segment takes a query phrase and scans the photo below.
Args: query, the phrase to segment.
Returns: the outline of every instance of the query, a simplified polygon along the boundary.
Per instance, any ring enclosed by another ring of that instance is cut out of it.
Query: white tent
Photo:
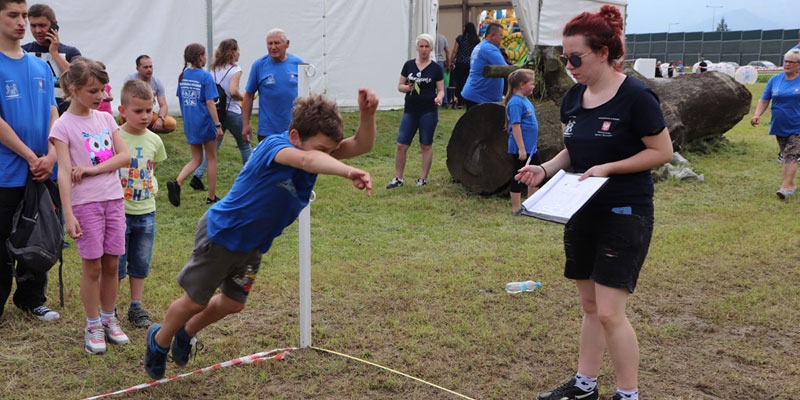
[[[620,9],[623,19],[626,17],[627,0],[512,0],[515,13],[520,22],[520,29],[528,44],[534,43],[539,46],[561,46],[561,33],[564,26],[571,18],[583,11],[598,11],[604,3],[614,5]]]
[[[266,54],[265,36],[268,29],[279,27],[286,31],[290,41],[289,51],[315,67],[315,73],[310,82],[311,90],[335,98],[342,108],[356,106],[358,87],[370,87],[381,97],[381,107],[403,107],[403,95],[395,89],[403,62],[413,56],[413,39],[422,32],[435,32],[438,5],[436,0],[307,0],[287,2],[250,0],[123,0],[110,2],[106,0],[29,0],[29,6],[38,2],[50,5],[56,12],[62,42],[78,48],[84,56],[104,62],[110,74],[116,109],[123,77],[135,71],[135,58],[141,54],[151,55],[154,65],[154,74],[165,83],[170,114],[179,114],[179,109],[176,96],[177,78],[183,67],[183,51],[186,45],[196,42],[205,45],[210,59],[219,41],[234,37],[239,43],[241,54],[239,63],[244,70],[241,84],[243,89],[253,61]],[[23,43],[34,40],[28,31]]]

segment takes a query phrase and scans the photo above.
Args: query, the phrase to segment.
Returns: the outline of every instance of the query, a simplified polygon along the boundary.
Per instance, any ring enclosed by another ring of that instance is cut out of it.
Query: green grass
[[[563,277],[562,225],[511,215],[509,199],[474,195],[452,181],[445,166],[447,141],[461,110],[442,110],[434,144],[435,156],[428,187],[418,189],[411,185],[389,191],[382,188],[393,176],[393,152],[401,111],[379,112],[379,135],[373,152],[348,162],[372,173],[376,187],[370,199],[342,178],[321,176],[315,189],[318,198],[312,205],[313,344],[376,363],[478,399],[530,398],[574,374],[581,311],[573,284]],[[727,142],[715,152],[682,153],[705,178],[703,183],[670,180],[656,185],[656,228],[650,252],[628,312],[639,336],[642,353],[640,387],[645,399],[742,399],[757,396],[784,400],[800,390],[798,355],[800,292],[798,273],[798,200],[778,201],[774,193],[780,184],[780,165],[774,160],[778,149],[766,126],[749,127],[749,115],[726,135]],[[80,261],[74,246],[66,251],[66,303],[60,320],[45,325],[21,313],[9,303],[0,325],[0,398],[84,398],[148,382],[142,363],[145,331],[123,324],[133,343],[124,347],[112,346],[104,356],[88,356],[82,349],[83,312],[78,291]],[[292,353],[287,359],[229,368],[138,391],[122,398],[265,399],[420,399],[457,397],[416,381],[358,362],[308,349]],[[297,223],[292,225],[278,238],[266,256],[246,309],[217,323],[200,334],[206,348],[185,368],[168,363],[167,374],[178,374],[253,353],[299,344]],[[194,192],[185,184],[181,208],[170,206],[163,191],[158,197],[157,236],[150,277],[146,280],[145,305],[158,323],[169,304],[183,293],[174,279],[191,251],[194,226],[206,208],[204,192]],[[182,133],[163,135],[170,159],[160,164],[156,175],[162,184],[174,177],[190,156]],[[221,149],[219,195],[225,195],[240,167],[238,151],[229,136]],[[501,290],[505,282],[526,279],[542,280],[544,287],[533,293],[510,296]],[[606,360],[599,383],[604,397],[614,392],[613,370]],[[406,177],[413,181],[419,171],[420,153],[415,143],[409,153]],[[127,310],[127,280],[118,294],[122,314]],[[50,306],[57,305],[56,274],[51,273]],[[349,134],[354,131],[357,115],[344,114]],[[755,105],[765,84],[752,85]]]

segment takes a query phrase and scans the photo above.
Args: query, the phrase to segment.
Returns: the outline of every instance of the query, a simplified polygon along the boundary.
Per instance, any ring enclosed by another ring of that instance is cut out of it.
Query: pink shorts
[[[82,236],[75,240],[81,258],[90,260],[97,259],[106,254],[119,256],[125,253],[125,239],[126,223],[123,199],[118,199],[77,205],[73,206],[73,212],[81,228]]]

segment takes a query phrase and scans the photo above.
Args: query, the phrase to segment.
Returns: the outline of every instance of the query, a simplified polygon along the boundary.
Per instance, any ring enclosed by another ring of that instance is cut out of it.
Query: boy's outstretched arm
[[[346,165],[330,155],[322,151],[312,150],[308,151],[290,147],[281,149],[275,156],[274,162],[300,169],[310,173],[332,175],[340,176],[351,180],[356,188],[366,190],[366,194],[370,197],[372,188],[372,182],[370,174],[368,172]]]
[[[338,149],[331,154],[337,159],[342,159],[351,158],[369,152],[374,146],[376,131],[376,120],[375,115],[379,102],[378,96],[372,90],[365,88],[360,88],[358,92],[359,113],[360,113],[359,125],[354,136],[342,140]]]

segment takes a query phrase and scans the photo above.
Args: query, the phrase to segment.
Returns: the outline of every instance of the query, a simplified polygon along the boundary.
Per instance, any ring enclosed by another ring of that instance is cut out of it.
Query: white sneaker
[[[108,322],[102,324],[103,329],[105,336],[110,343],[117,345],[124,345],[129,343],[129,338],[120,328],[118,319],[115,317],[111,317]]]
[[[93,326],[87,326],[85,330],[85,349],[88,353],[93,354],[101,354],[105,353],[107,349],[104,336],[104,330],[102,325],[97,325]]]
[[[32,314],[42,321],[50,321],[58,319],[60,316],[60,314],[52,310],[46,306],[42,305],[37,307],[30,311]]]

